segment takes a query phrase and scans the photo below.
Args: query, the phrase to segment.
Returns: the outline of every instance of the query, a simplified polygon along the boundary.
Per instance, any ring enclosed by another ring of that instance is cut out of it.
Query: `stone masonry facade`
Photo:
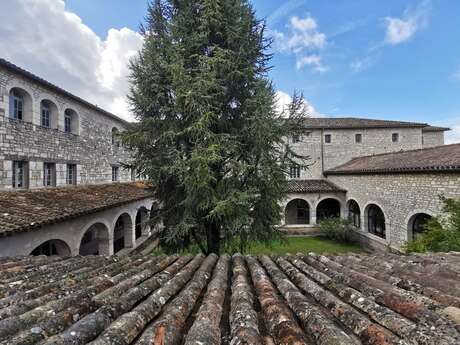
[[[388,246],[399,248],[412,238],[410,223],[413,216],[421,213],[433,216],[440,214],[442,203],[439,197],[460,198],[460,173],[415,173],[413,174],[382,174],[328,175],[329,180],[347,190],[345,208],[352,199],[358,203],[361,214],[361,222],[360,234],[370,239],[372,244],[381,248]],[[380,207],[385,216],[386,230],[386,240],[370,234],[367,230],[367,213],[369,204],[374,204]]]
[[[291,145],[296,152],[309,157],[308,168],[301,171],[300,179],[317,179],[323,177],[323,172],[345,163],[353,158],[362,156],[407,150],[419,149],[442,145],[444,144],[444,132],[440,131],[432,132],[425,132],[419,127],[410,128],[402,127],[400,128],[377,128],[335,129],[311,129],[306,128],[299,142],[293,143],[291,138]],[[361,134],[361,142],[356,144],[355,139],[357,134]],[[398,134],[398,141],[393,143],[392,138],[392,134]],[[331,142],[326,144],[325,139],[327,135],[331,135]]]
[[[131,181],[131,171],[121,168],[121,163],[129,160],[129,153],[117,140],[114,145],[112,141],[112,130],[123,131],[128,124],[124,121],[87,105],[19,74],[10,71],[0,66],[0,189],[12,189],[12,161],[27,161],[28,179],[28,188],[43,188],[44,163],[55,163],[56,186],[66,185],[66,172],[67,164],[75,164],[77,171],[76,184],[94,184],[112,182],[112,167],[118,167],[118,181]],[[12,90],[20,90],[26,99],[24,109],[23,121],[14,120],[9,116],[11,103],[10,98]],[[44,99],[51,104],[51,122],[50,129],[41,125],[40,113],[41,103]],[[72,110],[76,116],[76,125],[72,133],[65,133],[64,114],[67,109]]]

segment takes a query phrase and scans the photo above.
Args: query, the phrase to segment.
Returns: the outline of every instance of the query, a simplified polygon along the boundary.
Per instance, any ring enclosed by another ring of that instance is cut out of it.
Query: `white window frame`
[[[12,161],[12,187],[15,189],[22,189],[27,188],[28,174],[28,166],[26,161]]]
[[[69,185],[76,185],[77,183],[77,168],[76,164],[67,164],[66,175],[66,184]]]
[[[56,186],[56,163],[44,162],[43,165],[43,186],[47,187],[51,187]]]
[[[112,166],[112,182],[119,182],[119,167],[117,166]]]
[[[291,167],[290,165],[290,171],[289,175],[291,179],[299,179],[301,175],[301,170],[300,166],[296,165],[292,165]]]
[[[41,115],[40,122],[42,127],[49,128],[51,127],[51,113],[50,108],[42,104],[40,113]]]
[[[10,97],[11,97],[10,106],[11,107],[10,112],[10,118],[14,119],[15,120],[23,121],[24,117],[24,97],[18,94],[14,91],[12,91]]]

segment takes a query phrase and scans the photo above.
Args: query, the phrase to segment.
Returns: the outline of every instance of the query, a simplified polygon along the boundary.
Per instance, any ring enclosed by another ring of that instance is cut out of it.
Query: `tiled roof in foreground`
[[[143,183],[134,182],[132,183],[116,183],[97,185],[87,185],[67,187],[61,187],[14,191],[0,191],[0,236],[7,236],[13,233],[28,231],[47,225],[114,207],[151,197],[152,193]]]
[[[331,182],[323,179],[315,179],[297,180],[293,179],[288,181],[288,192],[293,193],[314,193],[337,192],[344,192],[345,190],[337,186]]]
[[[382,173],[391,173],[395,172],[399,173],[428,172],[460,172],[460,144],[451,144],[430,148],[415,150],[402,151],[355,158],[342,165],[325,172],[325,175],[331,174]]]
[[[326,345],[359,344],[430,344],[443,345],[460,343],[460,253],[416,256],[399,256],[387,253],[376,255],[351,254],[338,256],[313,254],[288,257],[214,256],[156,256],[139,254],[121,257],[78,257],[66,258],[26,257],[0,260],[0,344],[16,345],[21,344],[60,345],[159,344],[252,344],[317,344]]]

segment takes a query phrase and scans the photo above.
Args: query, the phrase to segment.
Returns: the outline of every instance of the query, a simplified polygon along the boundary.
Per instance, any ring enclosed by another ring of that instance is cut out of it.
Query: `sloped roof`
[[[94,110],[100,113],[126,125],[130,123],[127,121],[101,108],[96,105],[89,102],[67,91],[60,87],[55,85],[44,79],[14,64],[0,57],[0,67],[4,68],[20,75],[27,79],[31,80],[39,84],[71,99],[79,103],[81,103],[93,110]]]
[[[460,144],[453,144],[423,149],[395,152],[355,158],[344,164],[329,170],[325,172],[325,175],[342,174],[355,174],[359,173],[363,174],[372,173],[393,173],[436,172],[460,172]]]
[[[67,258],[25,257],[0,259],[0,342],[7,344],[45,344],[49,345],[78,344],[106,345],[113,344],[195,344],[297,344],[346,345],[355,344],[459,344],[460,280],[460,253],[412,256],[403,256],[387,253],[378,255],[354,254],[336,256],[311,254],[277,258],[244,256],[164,256],[156,257],[149,254],[136,254],[120,257],[95,256]]]
[[[419,128],[437,128],[437,130],[449,130],[448,128],[432,127],[425,123],[410,122],[386,120],[381,120],[362,118],[349,117],[335,118],[315,118],[306,118],[304,121],[305,128],[318,129],[353,129],[376,128],[412,128],[410,127]]]
[[[442,132],[451,130],[449,129],[451,128],[446,127],[430,126],[432,125],[425,127],[421,130],[424,132],[438,132],[442,131]]]
[[[312,179],[298,180],[294,179],[288,181],[288,192],[293,193],[313,193],[336,192],[344,192],[345,190],[337,186],[331,182],[324,179]]]
[[[137,182],[133,183],[116,183],[97,185],[89,185],[49,188],[15,191],[0,191],[0,236],[7,236],[13,233],[28,231],[49,224],[55,223],[83,215],[100,211],[134,201],[148,198],[152,196],[152,192],[142,183]]]

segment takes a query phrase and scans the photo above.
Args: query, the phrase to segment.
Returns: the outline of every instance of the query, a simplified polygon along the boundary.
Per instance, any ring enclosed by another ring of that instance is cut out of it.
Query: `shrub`
[[[415,239],[407,243],[405,247],[406,252],[425,252],[429,251],[434,252],[460,251],[460,199],[453,199],[441,198],[443,203],[443,207],[441,215],[435,217],[428,221],[425,227],[426,232],[422,234]]]
[[[340,242],[345,243],[351,243],[356,242],[356,235],[353,227],[350,221],[346,219],[338,218],[328,218],[319,222],[319,228],[321,232],[326,238]]]

